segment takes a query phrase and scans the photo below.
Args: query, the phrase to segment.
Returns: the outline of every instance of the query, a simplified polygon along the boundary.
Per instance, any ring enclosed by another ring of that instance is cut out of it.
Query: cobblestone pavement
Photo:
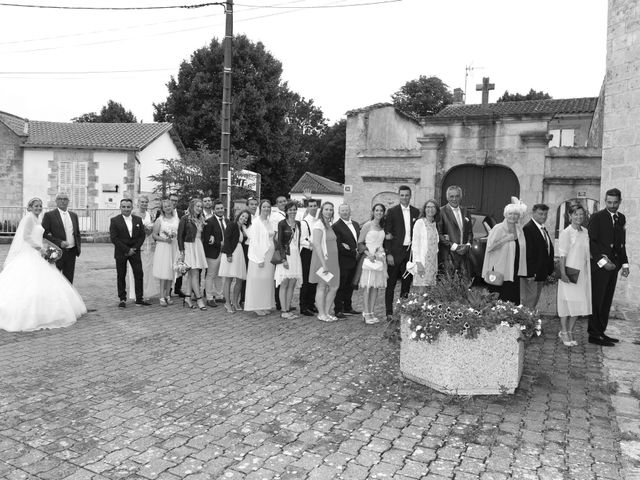
[[[26,333],[0,332],[0,477],[8,479],[255,479],[363,479],[367,478],[432,479],[622,479],[620,435],[611,398],[614,389],[604,370],[602,348],[587,344],[585,325],[579,325],[581,346],[568,350],[557,341],[558,322],[546,319],[544,336],[528,345],[522,382],[514,395],[491,397],[449,397],[403,379],[398,372],[398,350],[382,339],[383,325],[369,327],[354,318],[329,325],[306,317],[285,321],[274,315],[262,318],[242,313],[231,315],[218,308],[202,312],[174,306],[117,309],[112,251],[110,245],[86,245],[79,263],[76,284],[92,312],[67,329]],[[8,248],[0,246],[0,263]]]

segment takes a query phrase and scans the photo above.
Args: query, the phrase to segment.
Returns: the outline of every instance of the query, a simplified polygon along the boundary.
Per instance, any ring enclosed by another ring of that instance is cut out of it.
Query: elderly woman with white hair
[[[526,205],[521,202],[516,198],[512,196],[512,203],[504,207],[504,221],[496,225],[488,234],[486,250],[482,272],[482,276],[489,286],[489,290],[498,293],[501,300],[513,302],[516,306],[520,304],[520,297],[519,276],[527,276],[526,255],[526,245],[523,230],[519,223],[527,209]]]

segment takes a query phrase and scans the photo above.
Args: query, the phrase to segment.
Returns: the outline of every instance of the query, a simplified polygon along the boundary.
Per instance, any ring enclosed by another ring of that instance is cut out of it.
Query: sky
[[[234,32],[260,42],[283,64],[283,79],[296,92],[315,103],[331,123],[344,118],[347,111],[386,101],[407,82],[422,75],[439,77],[451,88],[465,88],[465,72],[467,76],[467,103],[481,103],[474,86],[487,76],[496,85],[489,98],[494,102],[504,91],[526,93],[531,88],[549,93],[554,98],[597,96],[605,73],[607,0],[234,0]],[[82,11],[0,6],[0,110],[33,120],[64,122],[88,112],[96,112],[111,99],[121,103],[141,121],[153,122],[153,104],[166,100],[166,83],[193,51],[224,35],[224,9],[216,5],[202,8],[131,11]],[[201,4],[200,0],[15,0],[11,3],[66,6],[157,6]],[[359,3],[387,2],[353,7]]]

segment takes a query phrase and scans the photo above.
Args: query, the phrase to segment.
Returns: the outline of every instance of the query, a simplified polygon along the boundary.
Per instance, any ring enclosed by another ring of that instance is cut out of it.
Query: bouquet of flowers
[[[45,249],[43,253],[43,257],[46,261],[50,263],[54,263],[60,259],[62,255],[62,250],[57,247],[53,246],[49,246]]]
[[[172,240],[177,237],[177,231],[175,228],[171,227],[166,227],[161,230],[160,235],[165,238]]]
[[[185,263],[183,259],[178,259],[175,264],[174,266],[174,270],[176,273],[178,277],[185,275],[185,274],[191,270],[191,267]]]

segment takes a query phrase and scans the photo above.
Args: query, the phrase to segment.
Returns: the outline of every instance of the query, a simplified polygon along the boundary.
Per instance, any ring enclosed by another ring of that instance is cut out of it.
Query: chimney
[[[453,104],[464,104],[464,93],[462,89],[460,88],[455,88],[453,91]]]
[[[24,135],[28,136],[29,132],[29,121],[28,119],[24,119],[23,131]]]

